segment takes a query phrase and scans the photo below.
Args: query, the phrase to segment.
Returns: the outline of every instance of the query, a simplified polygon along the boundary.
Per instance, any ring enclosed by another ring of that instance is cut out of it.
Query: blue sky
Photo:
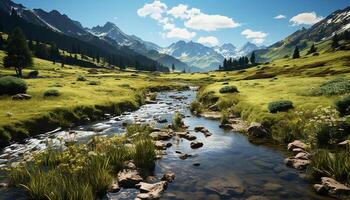
[[[236,46],[240,46],[248,41],[253,42],[259,45],[269,45],[284,38],[298,29],[310,26],[337,9],[342,9],[349,5],[349,0],[243,0],[160,0],[91,0],[13,0],[17,3],[20,3],[29,8],[41,8],[47,11],[54,9],[66,14],[71,18],[81,22],[83,26],[90,27],[98,25],[102,25],[108,21],[113,22],[127,34],[133,34],[140,37],[145,40],[150,41],[162,46],[166,46],[179,40],[191,40],[205,44],[209,46],[226,43],[230,42]]]

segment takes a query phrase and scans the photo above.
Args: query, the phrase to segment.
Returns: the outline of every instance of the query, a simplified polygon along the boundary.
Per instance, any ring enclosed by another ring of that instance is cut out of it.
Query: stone
[[[219,105],[211,105],[208,109],[211,111],[219,111],[220,110],[218,106]]]
[[[178,132],[176,133],[178,137],[179,136],[180,138],[184,138],[190,141],[192,141],[196,139],[196,136],[192,135],[187,132]]]
[[[265,138],[269,136],[268,131],[259,123],[252,123],[248,128],[248,134],[250,137],[259,138]]]
[[[200,116],[204,117],[204,118],[216,120],[221,119],[221,113],[219,112],[204,112],[200,114]]]
[[[300,148],[296,148],[292,149],[292,152],[297,154],[303,152],[305,152],[305,150]]]
[[[197,132],[201,132],[206,136],[204,137],[208,137],[212,135],[209,131],[209,130],[204,127],[201,126],[195,127],[194,131],[195,130]]]
[[[350,147],[350,140],[346,140],[344,141],[339,143],[338,146],[343,147]]]
[[[167,123],[168,121],[168,120],[164,118],[157,119],[157,122],[160,123]]]
[[[286,158],[285,161],[284,161],[287,166],[292,167],[296,169],[302,170],[306,169],[306,168],[311,162],[310,160],[306,160],[293,158]]]
[[[247,200],[269,200],[269,199],[263,196],[259,196],[256,195],[252,196],[251,196],[246,199]]]
[[[112,193],[116,193],[120,191],[120,189],[119,185],[117,181],[113,182],[113,183],[110,187],[108,191],[108,192]]]
[[[167,187],[167,183],[166,181],[162,181],[157,183],[152,184],[143,182],[140,182],[137,186],[140,190],[141,193],[137,195],[136,199],[145,200],[159,199],[161,197],[161,193],[165,191]]]
[[[163,176],[161,180],[164,181],[166,181],[170,183],[174,181],[175,177],[175,173],[171,172],[166,172]]]
[[[2,182],[0,184],[0,188],[7,188],[8,187],[8,183]]]
[[[310,154],[306,152],[302,152],[298,153],[295,157],[297,159],[309,160],[310,156]]]
[[[136,170],[137,169],[135,164],[131,161],[127,161],[124,163],[124,167],[127,169]]]
[[[202,126],[197,126],[193,129],[197,132],[200,132],[204,129],[206,128]]]
[[[32,96],[27,94],[17,94],[13,96],[12,95],[12,100],[28,100],[32,98]]]
[[[160,131],[158,132],[152,132],[150,135],[151,138],[155,140],[168,140],[172,138],[172,134],[169,132]]]
[[[190,145],[192,149],[195,149],[200,148],[204,145],[203,144],[202,142],[194,141],[195,142],[191,142]]]
[[[139,174],[137,170],[122,170],[124,171],[120,171],[118,174],[119,185],[122,187],[127,188],[131,188],[136,187],[134,186],[144,180],[142,178]]]
[[[211,192],[217,193],[219,195],[223,197],[230,197],[234,195],[241,195],[244,193],[244,189],[241,184],[238,184],[232,181],[213,180],[211,181],[210,181],[203,187],[207,190]]]
[[[196,167],[200,166],[200,163],[196,162],[197,163],[193,163],[193,166],[197,166]]]
[[[288,151],[294,151],[292,150],[296,148],[305,150],[307,147],[307,145],[299,140],[296,140],[288,144],[288,148],[287,146]]]
[[[158,150],[162,150],[166,149],[166,144],[160,141],[156,141],[155,144],[156,149]]]
[[[282,186],[280,184],[274,183],[268,182],[270,183],[267,183],[264,185],[264,189],[270,191],[278,191],[282,189]]]
[[[183,154],[182,153],[181,151],[177,151],[176,149],[175,153],[179,154]]]
[[[184,160],[192,156],[193,155],[187,154],[182,154],[178,157],[183,160]]]
[[[327,177],[322,177],[321,180],[321,184],[317,184],[314,187],[316,190],[317,191],[321,193],[323,192],[327,193],[332,196],[346,195],[350,195],[350,188],[343,184],[338,182],[335,180],[331,178]]]

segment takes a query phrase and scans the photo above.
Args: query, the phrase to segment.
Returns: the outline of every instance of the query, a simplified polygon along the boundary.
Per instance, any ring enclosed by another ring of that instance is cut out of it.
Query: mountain
[[[295,32],[284,39],[270,46],[263,50],[257,52],[258,59],[261,61],[266,61],[284,57],[285,56],[290,56],[295,47],[298,46],[300,50],[303,50],[310,47],[314,43],[326,41],[331,39],[334,34],[339,34],[345,31],[350,29],[350,7],[340,10],[334,12],[322,20],[315,24],[309,28],[303,28]]]
[[[177,70],[181,71],[189,67],[186,64],[175,58],[169,55],[160,53],[158,51],[163,49],[154,43],[145,41],[138,37],[133,35],[129,35],[125,33],[118,27],[114,23],[108,22],[103,26],[98,26],[86,30],[98,37],[106,40],[111,39],[117,43],[122,46],[126,46],[135,51],[156,61],[170,68],[174,64]]]
[[[227,43],[220,46],[213,47],[215,51],[223,56],[223,57],[229,59],[227,58],[235,57],[237,49],[234,45],[230,43]]]
[[[97,37],[84,29],[79,22],[72,20],[67,16],[61,14],[57,11],[46,12],[39,9],[32,10],[27,8],[20,4],[16,4],[9,0],[0,0],[0,22],[2,25],[5,32],[10,33],[16,27],[20,27],[29,40],[36,40],[48,44],[55,43],[59,48],[69,52],[73,52],[73,49],[78,50],[78,53],[84,54],[90,57],[94,57],[98,55],[110,61],[110,64],[121,66],[136,66],[141,70],[157,70],[166,71],[168,70],[155,61],[129,48],[121,46],[117,43],[110,40],[104,40]]]
[[[183,41],[179,41],[172,44],[168,47],[163,49],[161,52],[162,53],[170,55],[180,60],[185,63],[191,68],[194,68],[190,71],[199,71],[197,70],[205,71],[216,70],[225,58],[221,54],[217,53],[214,49],[192,41],[188,42]]]

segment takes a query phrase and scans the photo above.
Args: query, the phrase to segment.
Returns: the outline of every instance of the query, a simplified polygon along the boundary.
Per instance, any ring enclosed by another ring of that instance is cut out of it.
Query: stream
[[[325,200],[330,198],[319,196],[313,191],[312,184],[303,178],[303,174],[293,169],[286,167],[283,161],[288,155],[285,146],[272,145],[268,143],[259,144],[249,141],[245,135],[219,128],[220,121],[193,116],[188,109],[189,104],[195,99],[196,92],[191,90],[179,92],[163,92],[158,94],[157,103],[144,105],[134,112],[126,112],[119,116],[102,121],[74,128],[70,133],[65,131],[58,130],[31,138],[21,144],[17,143],[5,148],[0,155],[0,167],[4,167],[10,164],[15,165],[17,160],[24,157],[30,159],[32,152],[46,150],[48,142],[57,147],[61,146],[63,141],[70,141],[85,142],[94,135],[103,135],[110,136],[123,133],[126,124],[137,123],[145,123],[161,128],[170,124],[176,111],[180,112],[185,115],[184,122],[191,134],[196,136],[198,141],[203,142],[204,146],[198,149],[191,149],[189,141],[175,137],[169,141],[174,145],[166,150],[167,154],[157,161],[154,176],[159,179],[166,172],[170,171],[176,174],[175,181],[169,184],[161,199],[186,200],[215,199],[245,199],[254,200],[277,199],[306,199]],[[134,199],[139,191],[135,189],[123,189],[119,192],[114,194],[107,194],[106,199]],[[0,199],[26,199],[17,190],[8,191],[0,188]],[[213,135],[206,138],[203,133],[193,131],[195,126],[205,126]],[[189,154],[193,156],[183,161],[175,151]]]

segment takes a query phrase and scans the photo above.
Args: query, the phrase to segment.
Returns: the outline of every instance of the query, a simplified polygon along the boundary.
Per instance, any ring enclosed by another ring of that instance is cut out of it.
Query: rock
[[[177,151],[176,149],[175,153],[179,154],[183,154],[182,153],[181,151]]]
[[[280,184],[274,183],[269,183],[271,182],[267,183],[264,185],[264,189],[270,191],[278,191],[282,189],[282,186]]]
[[[193,163],[193,166],[197,166],[196,167],[200,166],[200,163],[196,162],[197,163]]]
[[[233,129],[233,126],[230,124],[220,124],[219,127],[223,129],[229,130]]]
[[[265,138],[269,136],[269,135],[266,129],[259,123],[253,123],[249,126],[248,130],[248,134],[250,137],[261,138]]]
[[[108,191],[108,192],[112,193],[116,193],[120,191],[120,189],[119,185],[117,181],[115,181],[110,187]]]
[[[230,197],[234,195],[241,195],[244,193],[244,189],[241,185],[231,181],[213,180],[214,181],[209,181],[206,186],[204,186],[205,189],[218,194],[219,195],[225,197]],[[225,199],[224,197],[223,199]]]
[[[307,147],[308,146],[304,143],[298,140],[297,140],[293,141],[294,142],[288,144],[288,148],[287,146],[288,151],[294,151],[292,150],[296,148],[305,150]]]
[[[196,139],[196,136],[192,135],[187,132],[178,132],[175,134],[181,138],[184,138],[190,141],[192,141]]]
[[[287,166],[292,167],[296,169],[302,170],[306,169],[306,168],[311,162],[310,160],[306,160],[293,158],[286,158],[285,161],[284,161]]]
[[[136,187],[134,186],[144,180],[142,178],[139,174],[138,171],[134,170],[122,170],[124,171],[120,171],[118,174],[119,185],[122,187],[126,188],[130,188],[134,187]]]
[[[166,148],[166,144],[160,141],[156,141],[155,144],[156,149],[161,150],[167,149]]]
[[[172,145],[173,144],[169,142],[167,143],[166,144],[166,148],[170,148]]]
[[[302,152],[298,153],[295,157],[297,159],[309,160],[310,156],[311,155],[307,152]]]
[[[170,183],[174,181],[175,177],[175,173],[171,172],[168,172],[164,174],[161,180],[164,181],[166,181]]]
[[[27,94],[17,94],[13,96],[12,95],[12,100],[28,100],[32,98],[32,96]]]
[[[212,111],[219,111],[220,110],[218,106],[219,105],[211,105],[208,109]]]
[[[161,131],[157,132],[153,132],[150,134],[150,138],[151,137],[155,140],[168,140],[172,138],[172,133],[168,132]]]
[[[256,195],[252,196],[251,196],[245,200],[269,200],[269,199],[263,196],[259,196]]]
[[[157,101],[152,100],[148,99],[146,99],[145,102],[145,104],[157,104]]]
[[[2,182],[0,184],[0,188],[7,188],[8,187],[8,183]]]
[[[124,168],[128,169],[135,170],[137,169],[135,164],[131,161],[126,161],[124,164]]]
[[[219,112],[204,112],[200,114],[202,117],[209,119],[215,119],[213,120],[221,119],[221,113]]]
[[[350,147],[350,140],[346,140],[344,141],[339,143],[338,146],[343,147]]]
[[[204,129],[206,128],[202,126],[197,126],[193,129],[197,132],[200,132]]]
[[[195,142],[191,142],[190,145],[192,149],[196,149],[202,147],[203,145],[203,143],[202,142],[194,141]]]
[[[183,160],[184,160],[192,156],[193,155],[187,154],[182,154],[178,157]]]
[[[340,183],[333,179],[328,177],[323,177],[322,176],[321,181],[323,183],[314,185],[314,189],[315,188],[317,192],[322,193],[326,193],[332,196],[335,196],[350,195],[350,188],[345,185]]]
[[[167,123],[168,121],[168,120],[164,118],[157,119],[157,122],[160,123]]]
[[[137,195],[136,199],[144,199],[149,200],[154,199],[158,199],[161,197],[161,193],[165,191],[167,187],[167,183],[166,181],[162,181],[157,183],[152,184],[143,182],[140,182],[137,186],[140,190],[141,193]]]
[[[204,137],[208,137],[212,135],[209,131],[209,130],[204,127],[201,126],[195,127],[194,131],[195,130],[197,132],[201,132],[206,136]]]
[[[297,154],[303,152],[307,152],[303,149],[299,148],[295,148],[291,150],[293,151],[291,152],[293,152]]]

